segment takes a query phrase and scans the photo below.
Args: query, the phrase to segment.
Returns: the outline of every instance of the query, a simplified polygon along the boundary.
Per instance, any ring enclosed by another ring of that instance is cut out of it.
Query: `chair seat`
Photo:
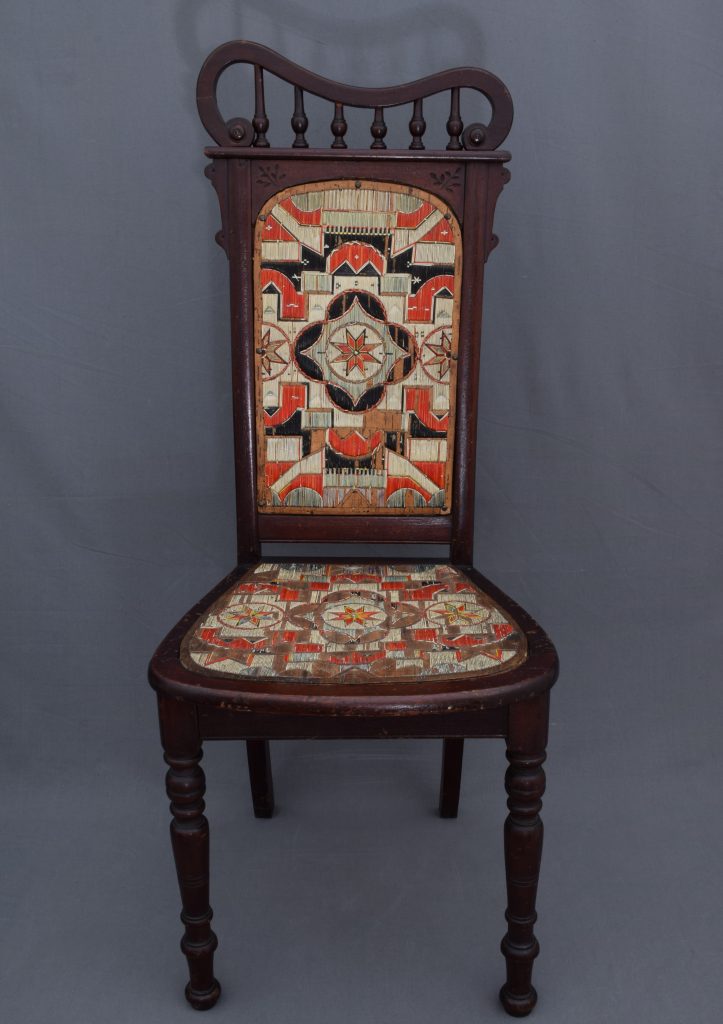
[[[263,561],[253,566],[204,611],[184,637],[179,655],[185,668],[208,675],[289,683],[413,683],[493,675],[524,663],[528,653],[525,633],[511,616],[459,568],[446,563],[389,563],[277,562]]]

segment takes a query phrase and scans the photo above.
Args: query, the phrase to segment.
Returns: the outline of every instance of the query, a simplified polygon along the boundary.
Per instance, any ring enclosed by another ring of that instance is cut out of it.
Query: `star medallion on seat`
[[[365,625],[369,620],[380,615],[379,609],[366,609],[362,607],[356,607],[345,604],[343,611],[334,613],[333,618],[339,620],[348,626],[358,625]]]
[[[429,607],[428,616],[434,619],[442,619],[449,625],[463,625],[482,622],[488,615],[488,611],[484,607],[470,606],[464,603],[450,602]]]

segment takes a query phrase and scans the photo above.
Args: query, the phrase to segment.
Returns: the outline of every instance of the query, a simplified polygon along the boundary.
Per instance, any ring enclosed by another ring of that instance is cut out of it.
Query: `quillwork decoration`
[[[256,321],[257,441],[259,511],[268,513],[401,514],[445,514],[450,512],[461,251],[460,229],[453,214],[441,199],[416,189],[364,181],[345,181],[301,186],[280,193],[267,203],[257,221],[255,255]]]
[[[520,662],[527,656],[525,639],[517,624],[459,570],[448,564],[386,564],[274,563],[258,563],[215,604],[192,629],[184,642],[182,658],[190,668],[212,674],[293,681],[348,683],[406,680],[488,674]]]

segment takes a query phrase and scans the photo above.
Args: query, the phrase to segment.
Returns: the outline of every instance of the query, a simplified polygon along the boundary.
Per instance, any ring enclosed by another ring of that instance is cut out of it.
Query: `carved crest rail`
[[[493,151],[508,135],[513,120],[513,104],[507,88],[494,74],[480,68],[455,68],[395,87],[367,88],[345,85],[329,80],[299,66],[260,44],[237,39],[222,45],[212,52],[200,71],[197,88],[197,102],[200,118],[209,134],[219,146],[268,148],[270,120],[266,108],[264,90],[265,73],[271,74],[293,86],[293,109],[289,122],[294,136],[289,148],[302,149],[310,148],[306,136],[309,124],[304,104],[305,91],[333,105],[330,149],[347,149],[348,124],[344,112],[345,106],[367,109],[374,113],[369,128],[372,141],[369,146],[352,148],[387,149],[385,109],[411,104],[409,150],[423,150],[426,128],[423,107],[424,99],[446,91],[450,92],[450,112],[445,126],[449,139],[446,150]],[[254,112],[252,118],[234,117],[225,121],[216,102],[218,81],[225,70],[236,64],[252,65],[254,73]],[[489,123],[473,122],[465,128],[461,115],[461,90],[474,90],[488,100],[492,111]]]

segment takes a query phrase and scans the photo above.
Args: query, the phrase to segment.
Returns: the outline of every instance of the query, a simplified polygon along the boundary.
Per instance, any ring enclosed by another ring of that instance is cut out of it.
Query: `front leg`
[[[532,967],[540,948],[533,930],[537,918],[535,907],[543,839],[543,825],[539,815],[545,786],[544,762],[547,737],[549,700],[547,692],[541,696],[510,706],[507,745],[508,767],[505,780],[509,812],[504,829],[504,842],[508,905],[506,915],[508,929],[501,946],[507,965],[507,980],[500,993],[500,999],[507,1013],[513,1016],[527,1016],[535,1006],[538,996],[531,983]]]
[[[158,696],[164,758],[169,767],[166,777],[166,787],[172,813],[171,838],[182,902],[181,919],[185,927],[181,948],[188,961],[190,980],[184,992],[191,1006],[199,1010],[210,1009],[220,996],[220,987],[213,974],[213,957],[218,941],[211,927],[212,911],[209,904],[209,828],[204,813],[205,776],[200,766],[202,752],[194,705]]]

